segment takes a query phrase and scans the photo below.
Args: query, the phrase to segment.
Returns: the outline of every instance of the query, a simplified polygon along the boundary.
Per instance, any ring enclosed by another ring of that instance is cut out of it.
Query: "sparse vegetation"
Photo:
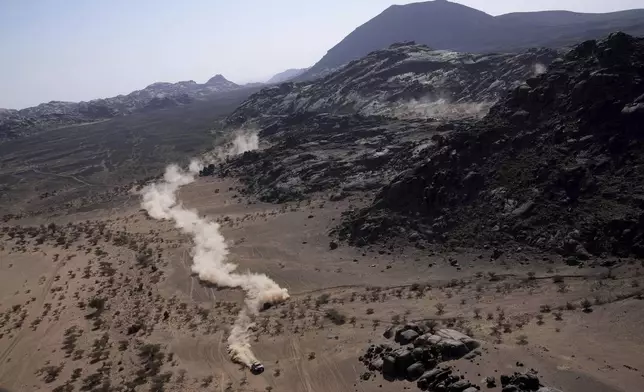
[[[346,316],[338,311],[337,309],[333,308],[326,311],[325,316],[327,318],[337,325],[342,325],[346,323]]]
[[[37,375],[42,376],[45,383],[50,383],[56,380],[62,370],[64,365],[62,364],[58,366],[46,366],[42,368],[37,371]]]
[[[584,312],[588,313],[592,311],[592,303],[590,300],[586,299],[584,299],[580,304]]]

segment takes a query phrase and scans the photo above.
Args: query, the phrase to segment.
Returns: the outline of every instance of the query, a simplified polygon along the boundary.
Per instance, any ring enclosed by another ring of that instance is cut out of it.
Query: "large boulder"
[[[383,358],[382,374],[384,378],[388,380],[394,380],[397,378],[396,365],[396,357],[392,355],[388,355]]]
[[[469,381],[465,380],[459,380],[449,385],[448,390],[450,392],[462,392],[471,387],[472,385]]]
[[[415,331],[410,329],[403,332],[398,335],[396,340],[399,344],[403,345],[407,345],[414,342],[419,336],[418,332]]]
[[[396,369],[397,374],[399,377],[403,377],[410,366],[414,363],[414,359],[411,350],[406,348],[402,348],[394,351],[393,353],[395,357]]]
[[[480,345],[477,341],[466,335],[454,330],[448,329],[442,329],[433,334],[426,334],[419,337],[414,340],[414,345],[417,347],[434,347],[441,353],[444,358],[449,358],[451,359],[460,358],[466,355],[471,351],[479,347]]]
[[[417,384],[418,388],[422,390],[426,390],[430,387],[446,379],[452,372],[451,368],[447,367],[448,368],[437,368],[427,371],[417,380]]]
[[[538,376],[532,372],[522,373],[517,372],[510,376],[506,375],[502,375],[500,379],[503,388],[502,392],[531,392],[540,390],[541,386]]]
[[[421,377],[424,373],[426,369],[424,364],[421,362],[416,362],[408,367],[406,371],[406,379],[409,381],[415,381]]]
[[[436,345],[444,358],[449,359],[455,359],[460,358],[468,354],[470,351],[466,345],[462,342],[457,340],[451,339],[443,339]]]
[[[465,344],[470,351],[480,347],[480,343],[474,339],[458,331],[451,329],[440,329],[435,334],[439,336],[447,339],[451,339],[459,341]]]

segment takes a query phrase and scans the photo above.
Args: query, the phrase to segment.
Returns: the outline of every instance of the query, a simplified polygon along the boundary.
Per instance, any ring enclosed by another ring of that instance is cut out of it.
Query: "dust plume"
[[[382,107],[374,106],[362,111],[368,114],[373,114],[389,116],[399,118],[424,118],[457,119],[481,118],[486,115],[495,102],[491,101],[477,102],[469,102],[455,103],[451,102],[447,99],[427,99],[414,99],[397,102],[393,104],[382,105]]]
[[[197,211],[185,208],[177,198],[177,192],[181,186],[191,183],[205,163],[250,151],[258,147],[258,137],[256,133],[237,134],[229,146],[217,150],[207,162],[196,159],[192,160],[187,171],[174,164],[168,166],[162,181],[148,185],[142,191],[142,206],[152,218],[162,220],[172,220],[177,228],[192,236],[194,242],[192,271],[203,281],[222,287],[241,288],[246,294],[244,305],[231,331],[228,341],[228,347],[232,360],[243,364],[249,367],[258,362],[250,347],[250,330],[254,327],[253,319],[264,305],[280,302],[289,298],[287,290],[282,288],[266,275],[249,272],[242,273],[236,272],[237,265],[228,261],[228,246],[225,239],[221,233],[219,224],[205,217],[200,217]]]
[[[542,74],[546,72],[547,71],[547,67],[544,65],[540,63],[536,63],[534,66],[534,74],[537,76]]]

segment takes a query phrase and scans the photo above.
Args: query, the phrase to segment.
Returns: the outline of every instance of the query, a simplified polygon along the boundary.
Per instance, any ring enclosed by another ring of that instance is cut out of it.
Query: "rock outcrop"
[[[479,347],[479,343],[468,336],[452,329],[442,329],[432,332],[424,324],[408,324],[385,332],[384,336],[395,337],[395,341],[402,347],[396,348],[388,344],[374,344],[368,347],[364,355],[358,359],[371,371],[380,372],[385,379],[389,381],[404,380],[416,383],[421,390],[442,390],[452,392],[459,392],[466,391],[474,386],[468,381],[463,379],[455,374],[451,366],[447,366],[441,362],[461,358],[471,351]]]
[[[339,114],[358,113],[364,115],[386,115],[392,117],[412,117],[461,118],[484,116],[491,105],[525,80],[538,74],[541,70],[560,55],[556,50],[535,49],[516,54],[488,54],[484,55],[433,50],[425,46],[408,42],[393,45],[386,49],[375,51],[360,59],[353,62],[323,78],[309,83],[288,83],[266,88],[250,97],[227,120],[234,125],[301,112]]]
[[[455,241],[464,244],[517,242],[552,250],[583,260],[594,254],[608,253],[644,257],[644,145],[644,39],[616,33],[601,41],[588,41],[579,45],[562,58],[553,62],[546,73],[529,79],[494,106],[483,120],[453,124],[450,131],[435,136],[424,161],[399,175],[379,193],[371,206],[354,214],[340,231],[342,237],[356,244],[376,241],[413,232],[418,241],[435,242]]]

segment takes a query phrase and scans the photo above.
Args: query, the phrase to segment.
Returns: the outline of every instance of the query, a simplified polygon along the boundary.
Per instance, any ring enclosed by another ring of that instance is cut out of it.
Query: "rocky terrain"
[[[635,35],[644,35],[644,9],[639,9],[601,14],[590,14],[561,11],[531,12],[513,13],[496,16],[456,3],[443,0],[438,0],[391,6],[378,15],[357,28],[327,52],[323,58],[296,80],[306,80],[325,75],[373,51],[382,49],[394,43],[412,40],[436,49],[480,53],[518,51],[533,47],[559,48],[574,45],[587,39],[598,39],[615,31],[623,31]]]
[[[325,79],[332,86],[287,84],[260,93],[232,112],[248,95],[213,95],[189,104],[50,131],[0,143],[0,391],[172,392],[217,391],[395,392],[420,389],[435,392],[587,392],[640,392],[644,370],[643,302],[641,130],[644,103],[644,40],[618,33],[601,40],[582,43],[566,54],[534,49],[518,55],[473,55],[436,51],[415,44],[401,44],[373,53]],[[288,290],[289,297],[249,314],[240,312],[252,298],[233,283],[217,286],[195,274],[195,254],[204,267],[221,247],[229,276],[233,268]],[[350,97],[339,100],[332,94],[346,82],[374,102],[395,103],[401,96],[408,102],[426,96],[443,98],[441,113],[367,112]],[[169,176],[156,191],[177,222],[161,219],[140,203],[143,185],[158,181],[166,164],[188,165],[190,157],[219,157],[190,171],[200,177]],[[228,344],[241,314],[253,321],[244,336],[262,369],[232,363]],[[249,109],[250,102],[284,87],[308,109],[298,111],[282,105],[281,95],[267,117]],[[250,135],[259,148],[225,159],[220,153],[229,131]],[[319,108],[308,106],[307,85],[325,102]],[[240,123],[255,124],[257,129],[238,129]],[[464,115],[464,104],[476,108]],[[205,235],[204,226],[218,235]]]
[[[533,75],[498,102],[483,119],[425,118],[416,120],[377,116],[304,113],[280,117],[262,116],[259,120],[274,122],[259,133],[269,147],[223,165],[218,172],[241,178],[247,185],[247,192],[265,201],[278,202],[303,199],[316,192],[331,192],[331,198],[342,198],[356,190],[378,192],[370,207],[348,213],[346,222],[338,228],[339,237],[359,245],[403,237],[422,247],[432,244],[520,244],[564,254],[575,264],[594,255],[608,254],[644,256],[644,231],[641,225],[643,189],[640,159],[642,146],[639,130],[644,108],[644,69],[642,40],[618,32],[603,40],[585,42],[552,63],[546,74]],[[269,106],[262,112],[270,112],[276,98],[268,99],[269,93],[294,87],[310,91],[328,86],[351,70],[373,70],[370,62],[379,55],[416,54],[418,47],[403,45],[373,54],[342,71],[309,86],[284,85],[252,95],[231,117],[235,121],[241,113],[258,114],[250,108],[262,101]],[[494,78],[484,80],[465,91],[454,92],[452,96],[478,100],[495,97]],[[439,93],[448,94],[452,85],[428,84]],[[450,72],[436,70],[459,80],[459,67]],[[534,59],[528,56],[521,69],[526,73]],[[307,93],[292,94],[304,103]],[[384,80],[370,77],[364,80],[375,80],[390,88]],[[274,113],[294,109],[277,106]]]
[[[220,94],[244,88],[227,80],[221,75],[216,75],[203,84],[199,84],[193,81],[184,81],[176,83],[155,83],[132,93],[109,98],[92,100],[87,102],[63,102],[55,101],[20,110],[12,110],[4,109],[0,110],[0,141],[30,134],[43,130],[70,125],[94,122],[129,115],[135,113],[142,113],[189,104],[194,101],[215,94]]]
[[[642,225],[643,189],[641,124],[644,114],[644,40],[618,33],[600,41],[587,41],[553,63],[547,73],[528,80],[495,106],[482,121],[457,126],[447,134],[434,138],[435,144],[422,164],[409,168],[380,192],[371,206],[355,214],[343,232],[353,242],[379,240],[391,233],[416,233],[413,237],[432,242],[454,241],[464,243],[519,243],[559,252],[572,257],[571,262],[587,259],[590,255],[611,254],[644,256],[644,233]]]
[[[265,84],[276,84],[285,82],[298,76],[306,72],[308,68],[303,68],[301,69],[289,69],[279,73],[270,78]]]
[[[266,88],[250,97],[228,119],[233,124],[240,124],[250,120],[262,119],[299,112],[332,113],[359,113],[365,115],[384,115],[396,117],[475,117],[481,114],[510,89],[516,87],[525,80],[541,72],[559,55],[557,51],[546,49],[535,49],[516,54],[489,54],[481,55],[443,51],[435,51],[426,46],[408,42],[393,45],[386,49],[375,51],[327,76],[308,83],[288,83]]]
[[[263,201],[278,202],[303,200],[315,193],[330,192],[330,199],[342,199],[352,192],[366,192],[379,190],[408,166],[422,161],[424,144],[436,131],[437,124],[429,120],[397,120],[384,117],[353,115],[337,116],[322,114],[304,114],[299,116],[291,116],[263,129],[259,134],[261,139],[271,144],[260,151],[250,152],[237,159],[233,159],[213,167],[212,171],[206,174],[240,178],[246,185],[245,193]]]

